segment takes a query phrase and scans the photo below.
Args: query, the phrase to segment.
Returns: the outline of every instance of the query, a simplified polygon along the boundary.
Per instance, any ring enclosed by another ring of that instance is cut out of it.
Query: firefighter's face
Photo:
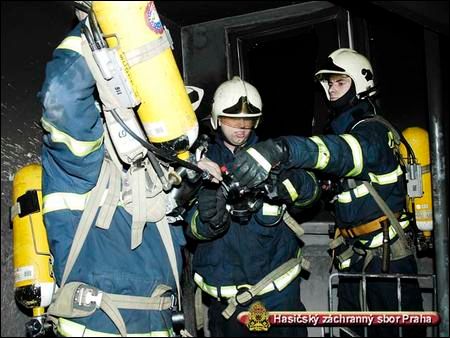
[[[328,79],[328,86],[329,86],[328,90],[330,98],[330,101],[335,101],[337,100],[347,93],[347,92],[351,87],[352,81],[350,77],[346,75],[338,74],[330,74],[329,78]]]
[[[253,118],[225,118],[220,117],[219,122],[222,132],[226,139],[229,143],[235,146],[239,146],[245,143],[249,137],[252,130],[256,124],[257,120]],[[232,123],[229,122],[232,121]]]

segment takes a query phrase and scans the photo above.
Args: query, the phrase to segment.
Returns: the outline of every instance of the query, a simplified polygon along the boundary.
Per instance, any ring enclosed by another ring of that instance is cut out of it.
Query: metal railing
[[[419,274],[415,275],[397,274],[377,274],[355,273],[347,273],[338,272],[330,274],[328,282],[328,311],[335,311],[333,308],[333,286],[337,288],[338,284],[333,284],[333,279],[336,277],[352,277],[361,278],[362,301],[361,308],[367,310],[367,279],[372,278],[397,279],[397,305],[398,303],[397,311],[402,311],[402,289],[401,280],[405,279],[428,280],[432,280],[432,299],[431,310],[436,311],[437,304],[436,277],[434,274]],[[336,327],[347,334],[353,337],[358,337],[358,334],[348,327]],[[333,327],[329,327],[329,337],[333,337]],[[433,337],[437,337],[437,327],[433,327]],[[403,338],[403,330],[401,326],[399,328],[399,336]],[[364,337],[367,337],[367,325],[364,328]],[[420,287],[421,293],[426,293],[425,288]],[[325,336],[325,331],[322,332]]]

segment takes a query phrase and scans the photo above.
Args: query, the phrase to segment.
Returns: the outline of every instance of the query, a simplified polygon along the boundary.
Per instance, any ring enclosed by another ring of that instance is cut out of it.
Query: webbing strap
[[[195,312],[196,324],[196,328],[197,330],[201,330],[204,326],[204,320],[203,315],[204,317],[204,311],[202,299],[202,289],[199,287],[197,287],[195,292],[195,296],[194,300],[195,300],[194,304]]]
[[[109,229],[111,222],[120,199],[121,179],[121,174],[115,165],[110,165],[110,170],[111,170],[107,196],[101,208],[96,222],[96,226],[105,229]]]
[[[226,319],[230,318],[236,310],[236,307],[240,304],[246,303],[250,301],[257,295],[267,286],[275,281],[279,277],[285,274],[292,269],[298,265],[305,268],[305,269],[309,269],[309,262],[301,257],[296,257],[298,258],[293,258],[288,261],[284,263],[274,270],[267,275],[257,283],[244,292],[236,294],[236,296],[228,299],[228,305],[222,314]]]
[[[299,239],[304,234],[304,230],[302,226],[286,211],[285,211],[283,216],[283,220],[286,224],[295,234]]]
[[[364,185],[372,196],[380,208],[385,214],[389,219],[391,224],[394,228],[399,237],[400,240],[404,243],[406,243],[406,237],[403,229],[400,225],[396,217],[392,211],[386,203],[381,197],[375,189],[369,182],[365,181],[363,183]]]
[[[138,64],[146,61],[158,55],[167,49],[171,48],[171,41],[169,41],[168,36],[165,29],[163,33],[158,39],[150,41],[141,46],[131,50],[125,53],[126,58],[130,67],[132,67]]]
[[[353,246],[349,246],[346,250],[344,250],[341,254],[336,256],[339,261],[341,264],[347,260],[347,259],[351,258],[354,254]]]
[[[110,162],[105,158],[102,164],[99,177],[96,186],[92,189],[86,202],[86,207],[82,215],[75,234],[65,267],[60,287],[63,287],[83,246],[88,233],[97,212],[103,192],[105,191],[109,180],[111,168],[110,167]]]
[[[172,307],[172,297],[162,297],[160,294],[159,296],[145,297],[134,296],[115,294],[109,294],[109,296],[117,308],[131,309],[140,310],[166,310]],[[170,288],[167,289],[170,290]]]
[[[53,302],[48,309],[48,315],[67,318],[77,318],[90,316],[99,308],[103,310],[108,317],[113,321],[122,336],[127,336],[125,324],[121,315],[119,309],[150,310],[156,310],[160,311],[172,308],[172,297],[163,296],[163,294],[171,290],[169,286],[162,284],[157,286],[150,297],[135,296],[118,294],[110,294],[102,291],[96,288],[80,282],[71,282],[59,289]]]
[[[340,246],[341,245],[345,243],[345,240],[343,236],[342,235],[338,235],[337,237],[330,241],[329,246],[329,248],[333,250]]]
[[[178,309],[181,310],[181,289],[179,280],[179,276],[177,263],[175,250],[170,228],[170,226],[167,220],[167,217],[163,217],[163,218],[155,223],[160,234],[165,248],[168,256],[171,267],[176,283],[177,287],[178,305]]]
[[[135,166],[134,163],[131,172],[132,202],[132,224],[131,228],[132,232],[131,237],[131,248],[132,250],[139,246],[142,242],[143,230],[145,226],[146,222],[146,193],[145,170],[145,166]]]
[[[116,326],[122,336],[125,337],[127,336],[127,332],[125,323],[117,307],[109,296],[109,295],[104,293],[102,297],[102,301],[101,302],[100,307],[105,313],[113,322]]]

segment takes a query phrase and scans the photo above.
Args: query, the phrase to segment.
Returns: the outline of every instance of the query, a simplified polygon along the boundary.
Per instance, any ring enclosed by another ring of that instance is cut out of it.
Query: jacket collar
[[[354,124],[363,118],[369,116],[373,114],[372,109],[369,103],[365,100],[360,102],[351,108],[345,111],[332,120],[331,124],[331,128],[334,133],[338,135],[348,132]]]

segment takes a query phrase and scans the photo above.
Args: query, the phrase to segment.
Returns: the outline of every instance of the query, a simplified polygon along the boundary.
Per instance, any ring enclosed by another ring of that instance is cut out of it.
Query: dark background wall
[[[424,39],[424,26],[414,21],[376,6],[371,6],[367,3],[359,5],[341,1],[336,3],[319,1],[297,4],[287,7],[274,9],[206,22],[182,27],[183,55],[185,78],[189,83],[205,88],[204,104],[198,112],[200,116],[209,114],[214,91],[220,83],[239,73],[236,67],[227,67],[227,43],[229,47],[233,42],[226,39],[227,31],[236,27],[252,26],[256,21],[263,27],[289,17],[298,17],[309,12],[322,10],[326,13],[329,8],[336,7],[349,12],[352,17],[354,48],[367,55],[375,71],[375,80],[379,87],[379,94],[378,102],[384,115],[401,129],[414,125],[428,129],[428,115]],[[283,90],[283,85],[289,82],[296,89],[298,105],[291,103],[290,113],[282,109],[277,111],[269,110],[263,113],[277,115],[275,121],[269,118],[272,137],[286,133],[286,125],[296,121],[299,115],[307,117],[317,113],[311,110],[323,109],[317,101],[312,100],[313,69],[309,75],[296,76],[305,62],[310,62],[316,70],[320,59],[323,59],[336,48],[349,46],[347,41],[334,33],[320,35],[319,24],[311,24],[312,35],[309,40],[299,35],[290,37],[282,32],[276,40],[264,41],[253,40],[253,48],[245,57],[252,60],[249,68],[259,72],[253,74],[245,73],[245,79],[252,83],[258,84],[257,88],[264,94],[263,101],[270,106],[275,107],[279,101],[292,99],[295,89]],[[444,60],[448,60],[448,35],[441,34],[441,52],[443,88],[445,94],[448,90],[448,83],[445,79],[448,74],[448,64]],[[308,57],[316,47],[317,60],[311,62]],[[444,96],[444,111],[448,112],[448,98]],[[312,101],[308,108],[302,104],[308,100]],[[316,86],[316,95],[323,90],[320,86]],[[299,127],[299,134],[304,134],[303,125]],[[278,80],[284,76],[284,84]],[[448,118],[443,122],[448,126]],[[333,27],[326,27],[330,32]],[[277,119],[279,128],[274,123]],[[330,41],[324,41],[324,37]]]
[[[13,292],[12,231],[9,225],[9,208],[11,204],[11,181],[14,174],[18,169],[26,164],[40,161],[40,153],[42,132],[39,121],[41,113],[41,109],[36,97],[44,78],[44,71],[45,63],[50,59],[52,51],[59,43],[70,29],[75,18],[70,7],[67,2],[2,2],[1,39],[1,171],[1,315],[2,322],[1,329],[1,336],[25,336],[24,325],[28,318],[18,309],[14,301]]]

